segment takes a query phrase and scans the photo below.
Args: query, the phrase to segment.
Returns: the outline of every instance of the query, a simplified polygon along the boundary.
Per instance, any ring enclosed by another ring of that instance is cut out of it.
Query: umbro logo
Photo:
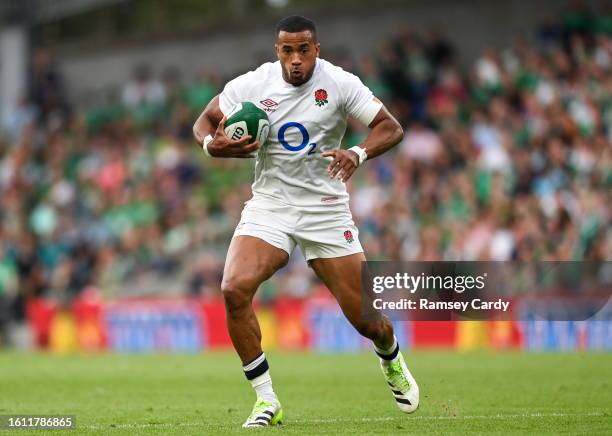
[[[269,112],[273,112],[277,109],[278,105],[278,103],[271,99],[265,99],[260,101],[260,102],[264,107],[263,111]]]

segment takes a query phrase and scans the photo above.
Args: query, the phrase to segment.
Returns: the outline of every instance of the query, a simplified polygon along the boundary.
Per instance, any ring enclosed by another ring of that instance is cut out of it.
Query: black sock
[[[247,379],[252,380],[268,371],[269,367],[267,360],[263,351],[260,355],[249,363],[243,366],[243,370]]]
[[[390,349],[384,350],[379,348],[375,346],[375,351],[376,353],[381,359],[390,361],[396,358],[399,352],[399,345],[397,340],[394,336],[394,345],[391,346]]]

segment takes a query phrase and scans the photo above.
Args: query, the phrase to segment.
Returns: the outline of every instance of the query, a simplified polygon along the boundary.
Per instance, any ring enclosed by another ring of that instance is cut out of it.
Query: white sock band
[[[266,360],[265,353],[263,353],[254,360],[248,364],[242,367],[245,372],[247,371],[251,371],[259,365],[265,360]]]
[[[394,334],[394,338],[393,343],[390,347],[386,349],[382,349],[378,347],[375,344],[374,347],[376,352],[380,357],[384,359],[388,357],[390,358],[387,360],[392,360],[397,354],[399,348],[396,336]]]

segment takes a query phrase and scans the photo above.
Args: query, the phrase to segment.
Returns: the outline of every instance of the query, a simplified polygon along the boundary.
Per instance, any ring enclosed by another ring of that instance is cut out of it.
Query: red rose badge
[[[323,89],[318,89],[320,90],[315,91],[314,98],[315,96],[315,104],[320,107],[329,102],[327,101],[328,96],[327,91]]]
[[[351,243],[355,240],[354,239],[351,231],[350,230],[346,230],[345,232],[344,230],[344,237],[346,241],[346,242]]]

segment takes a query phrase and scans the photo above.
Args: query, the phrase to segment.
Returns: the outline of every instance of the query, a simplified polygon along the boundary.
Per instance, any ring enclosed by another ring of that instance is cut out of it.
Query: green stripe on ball
[[[225,124],[225,132],[228,137],[233,140],[238,140],[247,135],[251,136],[249,143],[259,140],[261,148],[264,144],[269,132],[269,122],[267,114],[261,109],[250,102],[242,102],[235,105],[229,113],[228,117]]]

